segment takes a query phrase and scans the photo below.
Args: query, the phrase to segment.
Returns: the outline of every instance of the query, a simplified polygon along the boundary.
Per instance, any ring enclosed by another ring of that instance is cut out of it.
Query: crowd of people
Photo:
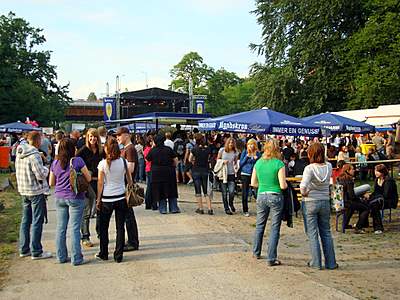
[[[176,214],[181,212],[178,203],[178,184],[194,185],[194,192],[197,202],[196,213],[203,214],[214,215],[213,200],[213,191],[220,189],[224,212],[231,216],[237,213],[235,198],[241,188],[241,211],[244,216],[250,217],[249,202],[253,196],[257,199],[256,225],[252,255],[258,260],[261,256],[262,242],[267,221],[270,216],[271,222],[267,254],[267,261],[270,266],[280,265],[277,252],[281,225],[286,203],[287,177],[301,177],[302,211],[305,229],[310,245],[311,253],[310,268],[323,269],[320,242],[323,250],[325,269],[337,269],[330,224],[331,205],[330,200],[330,184],[334,183],[343,185],[347,228],[354,228],[354,233],[364,233],[368,225],[368,217],[372,215],[374,232],[378,234],[384,232],[380,209],[397,207],[398,195],[395,181],[384,164],[369,167],[366,161],[392,158],[394,151],[394,134],[390,131],[385,138],[379,134],[334,136],[328,140],[304,139],[266,138],[262,135],[209,133],[204,135],[196,130],[189,133],[177,126],[173,131],[132,135],[126,127],[119,127],[115,133],[109,132],[104,128],[90,128],[83,135],[78,131],[73,131],[68,135],[60,131],[50,139],[41,133],[33,132],[17,137],[13,144],[12,156],[15,161],[19,192],[23,198],[23,213],[20,235],[20,257],[30,256],[34,259],[49,258],[52,253],[42,250],[41,237],[46,208],[46,197],[49,193],[49,187],[54,186],[57,215],[56,256],[60,264],[68,261],[66,238],[68,223],[71,231],[71,264],[78,265],[84,263],[81,246],[93,247],[90,229],[91,218],[95,218],[96,234],[100,241],[100,250],[95,257],[99,260],[108,260],[109,229],[110,219],[114,211],[116,227],[116,244],[113,256],[116,262],[122,262],[124,252],[139,250],[139,236],[137,222],[133,208],[128,208],[125,198],[125,183],[130,180],[146,184],[145,209],[157,211],[161,214]],[[71,170],[81,174],[90,183],[87,191],[81,194],[71,190],[70,178]],[[365,171],[374,179],[374,193],[358,192],[354,186],[356,175],[365,180]],[[359,212],[358,222],[353,226],[349,223],[355,211]],[[370,145],[367,156],[362,150],[365,145]]]

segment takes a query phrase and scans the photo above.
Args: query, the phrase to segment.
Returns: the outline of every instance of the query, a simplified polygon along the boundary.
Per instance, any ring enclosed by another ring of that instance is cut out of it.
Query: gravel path
[[[222,208],[217,208],[217,216],[195,215],[193,209],[194,198],[191,190],[180,186],[181,198],[185,200],[181,205],[183,213],[178,215],[162,215],[152,211],[146,211],[142,208],[135,209],[139,226],[141,246],[139,251],[126,253],[122,264],[116,264],[112,259],[106,262],[98,262],[92,257],[98,250],[98,240],[94,237],[95,247],[83,251],[88,263],[82,266],[74,267],[69,264],[57,264],[55,258],[41,261],[33,261],[29,258],[15,258],[9,272],[9,280],[0,292],[0,299],[125,299],[132,297],[136,299],[314,299],[354,299],[348,295],[331,287],[319,283],[295,266],[285,265],[273,268],[267,266],[264,260],[254,260],[251,256],[251,245],[238,234],[232,233],[222,221],[226,218],[240,218],[222,215]],[[43,242],[45,250],[55,251],[55,213],[52,199],[49,199],[49,221],[44,230]],[[112,229],[110,248],[114,247],[114,233]]]

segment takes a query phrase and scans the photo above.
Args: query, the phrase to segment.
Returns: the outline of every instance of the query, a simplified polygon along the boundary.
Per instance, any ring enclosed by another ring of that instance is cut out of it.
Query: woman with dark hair
[[[325,269],[334,269],[338,268],[336,261],[333,241],[330,226],[330,204],[329,189],[330,179],[332,172],[332,167],[330,163],[325,161],[325,155],[324,146],[319,143],[314,143],[309,146],[308,155],[311,164],[305,167],[302,180],[300,186],[301,193],[303,197],[303,216],[305,219],[306,233],[309,239],[311,251],[311,260],[308,264],[312,268],[322,269],[320,242],[321,241],[325,259]]]
[[[175,168],[177,161],[177,154],[169,147],[164,145],[165,136],[159,135],[155,136],[155,147],[150,150],[146,157],[147,161],[151,162],[151,170],[152,200],[159,204],[159,211],[162,215],[167,213],[167,200],[168,198],[169,213],[181,213],[177,202],[178,194]]]
[[[228,137],[225,142],[225,146],[219,150],[217,158],[222,160],[224,165],[226,165],[227,169],[227,182],[222,182],[221,186],[222,190],[222,198],[224,206],[225,214],[232,215],[236,210],[234,206],[235,184],[235,176],[238,158],[238,154],[236,146],[236,142],[234,138]]]
[[[66,236],[68,224],[70,220],[72,229],[71,236],[71,247],[72,251],[71,262],[74,265],[79,265],[84,262],[80,243],[81,237],[80,226],[82,221],[82,217],[85,204],[84,197],[84,193],[80,193],[76,194],[71,188],[70,181],[70,168],[73,167],[78,172],[82,172],[86,180],[90,182],[91,176],[83,160],[79,157],[74,158],[75,154],[75,144],[70,138],[64,138],[59,142],[57,159],[52,162],[49,180],[50,185],[55,187],[55,198],[57,217],[56,240],[56,246],[57,258],[60,263],[65,263],[68,259],[68,253],[66,243]]]
[[[252,172],[251,182],[251,186],[258,187],[257,200],[257,211],[256,226],[253,249],[253,256],[258,259],[260,258],[265,227],[269,216],[271,215],[271,228],[269,238],[267,256],[267,261],[269,266],[277,266],[282,264],[277,258],[277,249],[280,236],[280,230],[282,218],[282,213],[284,204],[282,190],[287,188],[285,169],[285,165],[281,159],[279,143],[276,139],[271,139],[266,142],[264,146],[264,152],[261,158],[256,162]]]
[[[391,176],[390,178],[389,172],[387,168],[384,164],[378,164],[375,168],[375,173],[376,179],[374,185],[374,191],[373,195],[376,194],[382,195],[384,199],[384,209],[392,208],[393,209],[397,208],[399,196],[398,195],[397,186],[395,181]]]
[[[82,244],[87,247],[93,247],[93,244],[90,240],[90,216],[95,213],[91,211],[95,205],[95,203],[97,196],[97,186],[98,170],[97,168],[100,161],[105,157],[102,146],[100,136],[96,128],[89,128],[86,134],[85,146],[78,150],[76,156],[82,158],[91,174],[92,178],[89,188],[85,196],[85,206],[84,213],[81,226],[82,240]],[[96,224],[96,228],[98,231],[98,224]],[[96,223],[98,223],[98,219],[96,219]]]
[[[398,195],[397,186],[395,180],[389,176],[389,172],[387,168],[384,164],[377,164],[374,171],[376,179],[375,180],[373,193],[367,197],[368,201],[371,211],[371,215],[373,219],[373,226],[375,234],[382,234],[384,229],[382,223],[381,212],[382,208],[386,209],[393,208],[397,208],[399,195]]]
[[[116,239],[116,247],[114,253],[114,258],[115,262],[120,263],[123,258],[123,252],[125,241],[125,228],[124,230],[125,219],[128,212],[128,208],[125,196],[125,176],[129,177],[132,183],[131,172],[126,172],[128,164],[126,160],[120,156],[121,154],[117,140],[113,138],[108,138],[104,148],[106,156],[98,165],[98,194],[96,202],[96,206],[99,214],[100,244],[100,252],[94,256],[100,260],[108,260],[109,228],[110,219],[114,210],[115,211]]]
[[[360,197],[356,193],[354,187],[354,179],[355,171],[354,167],[350,164],[345,164],[342,168],[342,172],[337,179],[337,183],[343,186],[343,198],[345,210],[345,228],[350,228],[349,223],[354,211],[359,211],[359,218],[357,223],[355,227],[355,233],[365,233],[364,228],[368,227],[369,208],[367,204],[361,201]],[[368,184],[367,186],[368,190],[370,188]]]
[[[157,204],[157,203],[152,201],[152,188],[151,177],[152,179],[151,172],[151,162],[146,159],[146,158],[148,154],[154,146],[154,142],[153,137],[152,135],[148,135],[146,139],[146,143],[144,148],[143,153],[145,160],[146,183],[145,202],[145,209],[151,209],[156,210],[158,209]]]
[[[205,137],[200,133],[195,134],[195,139],[196,143],[190,154],[189,159],[193,166],[192,169],[192,174],[194,182],[195,192],[195,196],[198,203],[198,207],[195,213],[204,214],[202,198],[202,192],[208,208],[208,214],[213,216],[213,211],[211,205],[211,200],[208,194],[208,181],[210,162],[211,150],[205,142]]]

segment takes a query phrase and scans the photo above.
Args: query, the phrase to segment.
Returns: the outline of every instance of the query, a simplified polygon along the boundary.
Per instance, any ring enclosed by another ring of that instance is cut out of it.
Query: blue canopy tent
[[[314,125],[291,116],[266,108],[256,110],[248,111],[199,121],[199,130],[209,131],[214,130],[221,131],[266,134],[284,135],[293,136],[317,136],[321,134],[320,126]]]
[[[331,113],[321,113],[321,114],[310,116],[301,119],[303,120],[326,129],[329,129],[331,133],[366,133],[375,131],[375,127],[366,123],[357,121],[349,118],[344,117]]]
[[[3,124],[0,125],[0,133],[20,133],[30,131],[42,131],[42,129],[37,127],[35,127],[30,124],[26,124],[19,121],[17,122],[15,122]]]

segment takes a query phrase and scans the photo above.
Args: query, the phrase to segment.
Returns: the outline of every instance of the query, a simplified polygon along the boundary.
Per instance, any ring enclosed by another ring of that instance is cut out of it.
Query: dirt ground
[[[181,215],[164,215],[141,208],[135,208],[141,239],[140,251],[125,253],[123,264],[117,264],[110,260],[106,262],[95,261],[93,256],[98,250],[98,240],[94,237],[95,247],[83,251],[88,264],[77,267],[66,264],[60,265],[53,259],[38,261],[17,257],[12,261],[7,281],[0,292],[0,299],[124,299],[133,296],[137,299],[288,299],[400,299],[399,275],[400,263],[400,210],[394,211],[391,224],[384,222],[385,232],[382,236],[370,233],[357,235],[348,230],[345,234],[334,232],[336,255],[340,268],[334,271],[312,270],[306,266],[309,256],[308,242],[304,233],[301,216],[295,219],[294,229],[282,224],[278,254],[283,266],[269,268],[264,259],[254,261],[251,250],[255,221],[255,201],[250,202],[251,217],[241,215],[240,198],[236,198],[237,215],[229,216],[224,214],[219,192],[215,194],[215,216],[194,214],[195,204],[193,187],[179,185]],[[44,229],[43,244],[46,249],[54,252],[55,222],[54,206],[50,200],[49,223]],[[110,248],[114,247],[114,234],[112,230]],[[264,241],[263,255],[267,249]],[[335,224],[332,217],[332,229]]]

